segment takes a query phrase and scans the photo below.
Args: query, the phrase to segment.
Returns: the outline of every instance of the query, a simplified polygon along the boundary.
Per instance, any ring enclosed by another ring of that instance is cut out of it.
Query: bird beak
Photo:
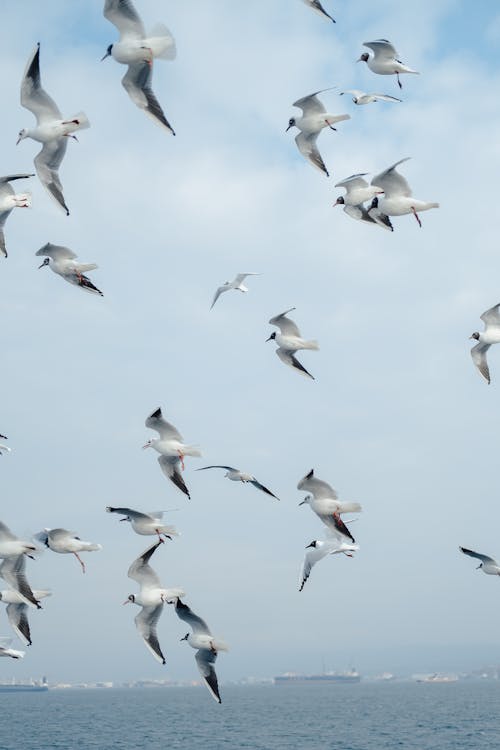
[[[306,499],[305,499],[298,504],[300,506],[306,503]]]
[[[143,444],[142,449],[146,449],[150,447],[151,447],[151,443],[149,441],[144,445]]]
[[[100,61],[102,62],[103,61],[109,56],[110,56],[110,53],[109,52],[105,52],[107,53],[102,57]]]
[[[481,567],[481,563],[480,565],[476,567],[476,569],[480,569]]]
[[[475,337],[473,336],[469,336],[469,338],[468,336],[469,340],[475,340]]]
[[[48,265],[44,262],[38,267],[38,271],[39,270],[46,265]]]
[[[358,62],[363,60],[362,56],[360,56],[355,62],[357,63]]]
[[[329,128],[334,131],[337,131],[337,129],[331,125],[329,125]]]
[[[19,144],[22,139],[20,136],[19,136],[16,142],[16,147]]]
[[[270,336],[267,340],[266,338],[266,342],[269,342],[267,341],[271,340],[272,336]]]
[[[287,131],[292,127],[293,127],[292,125],[288,125],[288,126],[285,131],[285,132],[289,132]]]
[[[128,599],[125,601],[124,601],[122,605],[126,605],[126,604],[130,603],[130,600]]]
[[[119,519],[120,522],[125,521],[127,521],[127,518],[126,518]]]

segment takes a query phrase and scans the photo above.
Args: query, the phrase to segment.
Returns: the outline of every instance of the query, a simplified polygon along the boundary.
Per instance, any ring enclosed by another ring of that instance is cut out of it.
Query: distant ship
[[[336,672],[332,671],[315,674],[307,675],[290,672],[274,677],[274,684],[278,685],[289,684],[346,683],[359,683],[361,679],[360,674],[354,669],[342,672]]]
[[[0,693],[10,692],[8,693],[17,692],[45,692],[49,689],[46,677],[43,677],[41,681],[17,682],[14,681],[6,683],[7,682],[0,683]]]
[[[425,676],[417,677],[416,682],[423,683],[452,683],[458,681],[458,676],[453,674],[446,675],[446,674],[433,673]]]

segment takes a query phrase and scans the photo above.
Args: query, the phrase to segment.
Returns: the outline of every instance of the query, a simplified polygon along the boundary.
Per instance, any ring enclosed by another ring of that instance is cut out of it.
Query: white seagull
[[[0,657],[10,657],[15,659],[19,659],[25,657],[25,652],[13,649],[8,647],[12,641],[12,639],[3,637],[0,640]]]
[[[489,385],[491,380],[486,355],[488,350],[492,344],[500,343],[500,302],[483,313],[480,317],[485,324],[485,328],[483,332],[475,332],[469,337],[478,342],[471,350],[472,359],[478,370]]]
[[[359,503],[349,502],[340,502],[336,491],[327,482],[317,479],[314,475],[314,471],[312,468],[309,473],[298,482],[297,489],[312,493],[311,495],[307,495],[298,505],[308,504],[320,519],[327,527],[335,532],[339,532],[350,539],[353,544],[355,540],[347,527],[340,517],[344,513],[354,513],[361,512],[362,508]]]
[[[2,455],[2,451],[12,452],[11,451],[11,449],[7,446],[3,444],[0,444],[0,455]],[[7,436],[0,434],[0,438],[7,440],[8,439]]]
[[[294,355],[295,352],[302,349],[319,350],[319,346],[316,340],[309,341],[302,338],[299,330],[295,323],[285,315],[297,308],[294,307],[270,319],[269,324],[277,326],[280,330],[280,333],[273,332],[266,341],[274,340],[278,347],[276,353],[281,360],[287,365],[304,375],[314,380],[314,378],[303,366]]]
[[[138,631],[142,638],[144,643],[155,659],[165,665],[165,659],[158,640],[156,627],[165,602],[173,602],[177,597],[185,595],[180,588],[168,589],[163,588],[156,573],[149,564],[149,560],[155,551],[164,540],[160,540],[143,552],[130,566],[128,572],[128,577],[140,584],[140,591],[138,595],[130,594],[124,604],[134,603],[142,607],[141,611],[134,619]]]
[[[460,546],[459,548],[461,552],[467,555],[477,559],[481,561],[479,566],[477,566],[477,569],[481,569],[483,573],[491,575],[500,575],[500,566],[498,562],[493,558],[473,551]]]
[[[363,205],[365,201],[372,200],[374,196],[384,193],[377,185],[369,185],[365,179],[366,173],[351,175],[351,176],[337,183],[334,187],[344,187],[346,191],[346,195],[338,197],[334,205],[344,205],[343,211],[352,218],[374,225],[378,225],[387,230],[393,231],[393,227],[388,216],[375,208],[373,210],[373,217],[368,213],[368,209]]]
[[[38,256],[47,256],[38,269],[48,266],[55,273],[59,275],[69,283],[76,285],[89,292],[103,296],[103,294],[92,282],[84,273],[98,268],[97,264],[93,263],[82,264],[73,260],[78,257],[73,251],[66,247],[54,245],[51,243],[47,243],[35,253]]]
[[[382,39],[368,42],[362,44],[372,50],[373,56],[363,52],[356,62],[362,61],[366,62],[371,71],[380,75],[396,75],[398,86],[402,89],[402,85],[399,76],[401,74],[418,74],[418,72],[405,65],[398,59],[398,54],[394,46],[387,40]]]
[[[102,61],[110,55],[119,63],[128,65],[128,71],[122,79],[122,84],[133,102],[157,123],[174,135],[175,134],[151,88],[153,64],[154,57],[172,61],[176,56],[176,48],[172,33],[162,24],[156,24],[149,36],[146,36],[144,25],[131,0],[105,0],[103,15],[119,30],[120,41],[109,45]]]
[[[0,558],[16,557],[25,554],[32,558],[31,552],[35,552],[37,548],[30,542],[21,540],[11,532],[9,528],[2,522],[0,522]]]
[[[370,216],[377,221],[378,212],[380,211],[390,216],[399,216],[412,213],[421,228],[422,225],[418,213],[433,208],[439,208],[439,203],[422,201],[413,198],[411,189],[405,178],[397,172],[396,167],[410,159],[410,156],[400,160],[373,178],[372,185],[378,186],[384,193],[383,199],[375,196],[372,201],[369,211]]]
[[[32,645],[31,635],[29,623],[27,615],[27,606],[19,592],[12,590],[4,590],[0,592],[0,601],[7,605],[6,611],[9,623],[21,641],[28,646]],[[51,592],[47,590],[34,590],[33,593],[37,599],[50,596]]]
[[[26,174],[21,174],[9,175],[0,177],[0,254],[7,258],[7,254],[4,232],[4,226],[8,217],[15,206],[23,208],[31,207],[31,193],[24,193],[16,194],[10,184],[10,181],[21,179],[26,179],[34,176],[34,174]]]
[[[254,273],[249,272],[245,273],[241,273],[236,275],[235,279],[231,282],[227,281],[221,286],[216,290],[210,309],[212,309],[215,304],[222,293],[226,292],[233,289],[238,290],[242,292],[248,292],[248,288],[243,284],[243,282],[247,276],[260,275],[259,273]]]
[[[328,18],[335,24],[335,19],[330,15],[326,12],[319,0],[303,0],[303,2],[319,14],[324,17]]]
[[[357,105],[366,105],[366,104],[378,101],[395,102],[400,102],[403,100],[389,95],[376,93],[367,93],[360,90],[347,90],[338,94],[340,95],[353,94],[353,98],[352,101]]]
[[[18,600],[35,608],[40,609],[42,608],[35,593],[31,588],[26,577],[25,571],[26,559],[25,554],[19,554],[21,555],[6,557],[0,565],[0,577],[7,582],[17,595]]]
[[[158,459],[163,472],[180,490],[190,498],[190,494],[180,472],[180,468],[184,469],[184,456],[200,457],[202,454],[196,446],[185,444],[181,435],[173,425],[165,420],[159,407],[145,420],[145,426],[158,432],[161,437],[154,439],[150,439],[142,448],[152,448],[161,454]]]
[[[197,650],[195,658],[199,671],[204,681],[212,696],[218,703],[222,703],[219,691],[217,677],[214,667],[218,652],[228,650],[226,644],[214,638],[205,621],[197,615],[186,605],[178,598],[175,603],[176,612],[180,619],[186,622],[192,628],[193,632],[185,635],[181,640],[186,640],[191,647]]]
[[[43,144],[42,149],[34,160],[37,175],[46,189],[68,216],[69,210],[65,202],[62,185],[59,177],[58,170],[66,152],[68,136],[77,140],[73,134],[76,130],[88,128],[90,124],[85,114],[81,112],[64,120],[59,109],[53,100],[44,90],[41,85],[39,62],[40,46],[39,42],[28,63],[21,85],[21,104],[35,115],[37,122],[36,128],[20,130],[17,143],[28,137]]]
[[[299,150],[311,164],[329,176],[329,173],[318,150],[316,142],[319,134],[323,128],[328,127],[333,130],[337,130],[332,126],[338,122],[350,119],[349,114],[335,115],[328,113],[321,101],[317,98],[317,94],[331,89],[324,89],[302,98],[292,104],[302,110],[302,117],[292,117],[289,121],[287,131],[292,127],[296,127],[301,131],[295,138],[296,143]]]
[[[33,536],[36,540],[42,543],[51,550],[57,553],[75,555],[82,568],[82,572],[85,573],[85,565],[77,553],[82,552],[97,551],[102,549],[102,545],[81,540],[74,532],[61,528],[51,529],[47,528]]]
[[[233,467],[222,465],[211,465],[197,469],[197,471],[215,468],[226,469],[225,477],[232,481],[238,481],[244,483],[249,483],[263,492],[279,500],[279,498],[266,487],[259,482],[254,476],[239,470]]]
[[[359,545],[346,543],[342,538],[342,534],[329,530],[327,538],[323,540],[314,540],[306,547],[306,551],[301,570],[299,580],[299,592],[302,591],[311,573],[313,566],[322,559],[327,556],[342,553],[351,558],[353,553],[359,549]]]
[[[154,511],[147,513],[124,507],[115,507],[107,506],[106,511],[110,513],[116,513],[126,516],[119,521],[129,521],[135,533],[142,535],[157,535],[160,541],[162,537],[169,538],[178,534],[174,526],[166,525],[162,523],[163,511]]]

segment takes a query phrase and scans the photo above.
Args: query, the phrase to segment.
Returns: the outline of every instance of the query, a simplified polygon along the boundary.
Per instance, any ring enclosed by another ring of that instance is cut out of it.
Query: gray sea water
[[[406,750],[476,750],[500,748],[500,683],[490,681],[446,684],[391,683],[350,685],[222,687],[223,705],[216,704],[204,688],[108,689],[54,691],[40,694],[0,694],[0,750],[74,750],[78,749],[127,750],[162,748],[189,750],[253,749],[261,750],[379,750],[402,748]]]

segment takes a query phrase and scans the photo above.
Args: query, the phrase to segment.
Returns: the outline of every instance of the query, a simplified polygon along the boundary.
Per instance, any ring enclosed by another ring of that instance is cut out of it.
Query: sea
[[[500,748],[500,680],[446,683],[370,682],[349,685],[221,686],[222,704],[218,706],[205,688],[161,688],[50,690],[45,693],[0,694],[0,750],[152,750],[160,747],[169,750],[394,750],[476,750]]]

